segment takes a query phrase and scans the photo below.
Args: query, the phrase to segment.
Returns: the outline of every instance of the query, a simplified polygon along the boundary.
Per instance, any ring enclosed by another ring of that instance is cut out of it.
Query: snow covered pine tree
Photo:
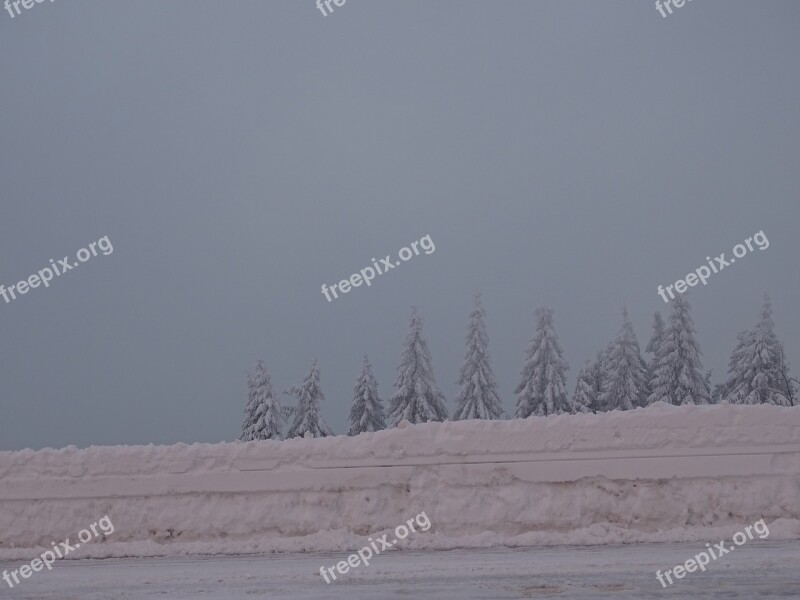
[[[617,338],[612,343],[606,361],[606,374],[599,402],[607,410],[629,410],[646,405],[648,396],[648,368],[641,355],[640,348],[631,322],[628,317],[627,310],[623,308],[623,322]]]
[[[609,408],[600,404],[600,395],[602,391],[606,376],[606,369],[607,357],[610,351],[611,343],[606,348],[597,352],[595,360],[591,364],[591,374],[589,381],[593,384],[594,412],[606,412]]]
[[[497,384],[491,367],[488,349],[488,336],[484,322],[485,312],[480,299],[480,294],[475,294],[475,305],[470,315],[470,322],[466,339],[466,351],[465,360],[457,383],[461,388],[456,398],[456,406],[451,420],[484,419],[498,419],[503,411],[501,401],[497,393]]]
[[[600,391],[596,381],[594,366],[591,360],[586,360],[579,372],[577,376],[577,381],[575,391],[573,397],[573,405],[576,412],[583,413],[593,413],[597,412],[597,401]]]
[[[390,399],[389,417],[396,427],[403,419],[415,424],[430,421],[444,421],[449,416],[445,405],[446,399],[437,387],[433,373],[431,356],[427,344],[422,334],[422,320],[415,307],[413,307],[409,327],[409,332],[406,337],[395,383],[396,390]]]
[[[568,367],[553,326],[552,310],[542,306],[535,311],[537,322],[536,333],[529,346],[521,375],[521,380],[515,391],[517,398],[516,418],[525,418],[532,415],[541,416],[574,412],[572,403],[566,392],[566,372]]]
[[[335,435],[324,420],[320,412],[320,401],[325,399],[320,387],[320,373],[315,359],[312,364],[309,372],[300,386],[292,386],[286,393],[295,395],[298,400],[298,404],[294,412],[295,418],[293,423],[287,434],[287,438],[296,437],[305,437],[308,432],[313,437],[322,437]]]
[[[674,300],[668,326],[665,331],[663,340],[657,349],[657,354],[654,360],[654,370],[651,382],[651,393],[647,403],[662,401],[675,405],[698,404],[710,404],[710,391],[702,374],[701,353],[695,337],[695,331],[690,306],[685,296],[681,295]]]
[[[663,319],[660,312],[654,313],[653,326],[653,333],[646,347],[645,352],[652,354],[653,357],[648,364],[649,379],[652,380],[653,373],[655,366],[655,356],[656,358],[658,348],[664,337],[665,328]]]
[[[794,390],[785,359],[783,347],[774,330],[773,313],[769,297],[765,294],[760,321],[753,330],[743,332],[738,335],[738,343],[731,356],[728,369],[729,377],[724,388],[725,401],[734,404],[771,404],[788,406],[793,405]]]
[[[377,383],[367,356],[365,355],[361,374],[356,383],[349,420],[350,424],[348,435],[354,436],[364,432],[375,432],[386,428],[382,402],[378,396]]]
[[[284,423],[284,411],[278,398],[274,396],[269,374],[262,361],[258,359],[254,374],[248,374],[249,399],[245,412],[245,419],[242,426],[241,441],[247,441],[273,439],[280,440],[282,428]]]
[[[737,334],[737,342],[729,358],[728,373],[728,379],[723,383],[718,385],[715,391],[719,402],[730,403],[742,403],[737,401],[744,390],[740,388],[737,394],[731,394],[732,390],[740,386],[744,383],[744,376],[745,366],[748,361],[747,352],[752,347],[752,343],[751,339],[753,335],[752,330],[745,330]]]

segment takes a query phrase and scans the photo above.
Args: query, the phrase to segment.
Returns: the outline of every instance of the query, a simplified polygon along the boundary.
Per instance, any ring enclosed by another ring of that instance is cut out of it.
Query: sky
[[[300,383],[314,358],[320,362],[324,419],[342,435],[364,353],[369,354],[384,400],[392,391],[412,304],[421,312],[438,383],[452,412],[473,293],[482,292],[494,368],[506,413],[514,415],[514,393],[538,306],[550,306],[569,367],[570,394],[580,365],[616,336],[625,304],[643,349],[650,335],[652,314],[668,307],[656,292],[762,230],[769,241],[689,292],[705,369],[720,383],[738,332],[755,324],[765,291],[772,297],[777,331],[800,373],[800,288],[797,275],[800,174],[799,4],[794,1],[696,0],[662,17],[651,2],[627,0],[349,1],[324,17],[311,0],[161,1],[58,0],[35,4],[14,17],[0,11],[1,160],[0,281],[6,288],[107,235],[114,252],[98,255],[0,307],[0,450],[92,445],[230,441],[239,436],[247,397],[245,373],[263,358],[278,392]],[[436,247],[328,303],[320,285],[332,285],[428,234]]]

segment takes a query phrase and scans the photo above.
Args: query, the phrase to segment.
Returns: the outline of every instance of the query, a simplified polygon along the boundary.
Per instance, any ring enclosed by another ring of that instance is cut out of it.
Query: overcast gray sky
[[[324,18],[310,0],[212,2],[204,0],[136,1],[60,0],[38,4],[15,18],[0,12],[1,159],[0,282],[8,286],[107,234],[115,248],[0,308],[0,449],[232,440],[239,434],[246,399],[245,372],[263,357],[278,391],[300,382],[314,357],[319,358],[325,401],[322,414],[342,434],[363,352],[370,354],[383,398],[390,395],[412,304],[422,311],[437,380],[452,409],[473,291],[483,291],[493,362],[506,412],[513,414],[513,396],[538,305],[550,305],[569,364],[569,392],[580,365],[615,336],[625,302],[644,347],[653,311],[666,308],[656,291],[762,229],[771,246],[748,255],[689,294],[705,363],[720,381],[738,331],[755,324],[764,290],[773,296],[778,331],[799,373],[798,196],[800,192],[800,3],[790,0],[696,0],[664,19],[649,1],[350,0]],[[334,283],[428,233],[437,247],[329,304],[320,293],[321,283]]]

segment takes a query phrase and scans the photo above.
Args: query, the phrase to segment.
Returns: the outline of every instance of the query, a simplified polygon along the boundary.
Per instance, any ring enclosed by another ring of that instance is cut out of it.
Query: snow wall
[[[42,550],[108,515],[116,528],[108,537],[84,545],[69,558],[285,551],[354,550],[424,511],[431,523],[429,531],[410,534],[397,548],[436,548],[673,541],[718,541],[763,518],[770,527],[770,540],[800,538],[800,407],[748,406],[673,407],[659,403],[645,409],[596,415],[555,416],[522,420],[453,422],[413,425],[355,437],[193,445],[73,448],[0,452],[0,559],[28,559]]]

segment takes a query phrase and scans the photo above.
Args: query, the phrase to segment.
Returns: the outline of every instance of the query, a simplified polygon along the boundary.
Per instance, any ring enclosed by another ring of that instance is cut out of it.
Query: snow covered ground
[[[476,600],[535,598],[589,599],[734,598],[745,600],[777,598],[800,598],[800,542],[751,541],[710,565],[707,571],[688,574],[669,588],[663,590],[654,573],[675,566],[705,548],[703,543],[475,550],[391,552],[327,585],[319,575],[319,566],[333,564],[345,558],[341,553],[317,553],[297,555],[224,556],[158,559],[114,559],[60,562],[52,572],[37,573],[14,589],[0,591],[0,597],[24,600],[246,600],[265,598],[288,600],[373,600],[377,599]],[[1,563],[0,569],[17,568],[17,564]]]
[[[636,542],[681,542],[726,537],[763,517],[771,530],[770,541],[800,539],[800,409],[771,406],[654,406],[633,411],[488,422],[429,423],[358,436],[266,442],[48,450],[0,453],[0,559],[31,559],[53,541],[70,536],[108,514],[116,530],[104,540],[83,545],[74,558],[345,550],[362,548],[368,535],[386,532],[425,510],[432,523],[429,531],[412,535],[403,542],[407,550]]]

